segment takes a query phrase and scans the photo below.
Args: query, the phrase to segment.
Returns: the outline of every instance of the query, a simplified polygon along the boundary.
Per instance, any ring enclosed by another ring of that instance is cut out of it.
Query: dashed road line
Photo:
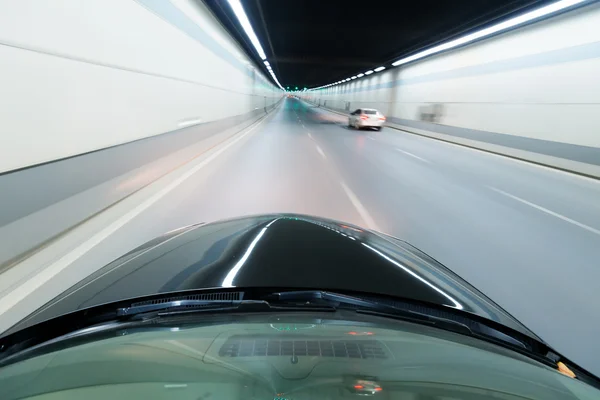
[[[341,186],[361,217],[367,226],[371,229],[378,231],[380,230],[369,213],[356,196],[351,190],[344,182],[340,182]]]
[[[163,188],[146,199],[129,211],[103,228],[73,249],[69,253],[65,254],[31,278],[5,295],[0,304],[0,315],[9,310],[55,276],[95,247],[111,235],[154,204],[229,149],[258,128],[268,119],[263,120],[241,132],[227,141],[221,146],[216,148],[203,160],[190,168]]]
[[[326,159],[326,156],[324,152],[320,147],[321,146],[316,145],[316,148],[320,155],[325,159]]]
[[[596,229],[574,220],[557,213],[538,205],[523,199],[501,190],[491,186],[486,186],[490,189],[496,192],[505,196],[513,199],[536,209],[543,212],[570,223],[595,234],[600,235],[600,230]]]
[[[422,161],[428,163],[430,163],[431,162],[423,158],[411,153],[398,148],[396,148],[396,150],[414,158]]]

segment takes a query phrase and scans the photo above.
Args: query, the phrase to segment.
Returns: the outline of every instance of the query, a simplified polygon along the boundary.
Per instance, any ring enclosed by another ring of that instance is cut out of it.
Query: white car
[[[381,130],[381,127],[385,124],[386,118],[382,113],[375,109],[364,109],[358,109],[353,112],[349,115],[348,126],[358,129],[369,127],[375,128],[377,130]]]

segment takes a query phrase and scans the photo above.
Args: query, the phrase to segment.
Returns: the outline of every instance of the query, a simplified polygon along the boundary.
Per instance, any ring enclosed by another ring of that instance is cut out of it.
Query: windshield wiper
[[[335,307],[325,306],[303,306],[277,305],[271,304],[267,301],[263,300],[232,300],[228,301],[216,300],[175,300],[160,303],[136,305],[117,309],[117,317],[131,317],[153,315],[172,315],[186,313],[231,311],[232,310],[244,312],[279,311],[293,311],[297,310],[304,311],[308,310],[315,311],[335,311]]]
[[[491,338],[523,349],[529,349],[522,341],[487,325],[477,322],[468,325],[459,321],[443,317],[400,308],[380,302],[328,291],[287,291],[272,294],[266,297],[272,302],[275,300],[294,303],[305,302],[305,304],[316,304],[329,305],[338,308],[352,308],[358,313],[397,319],[412,322],[431,325],[444,329],[472,336]]]
[[[469,334],[473,333],[469,327],[461,322],[408,310],[406,310],[382,303],[338,293],[325,291],[287,291],[283,292],[274,293],[266,297],[272,302],[275,300],[294,303],[303,302],[306,304],[315,304],[328,305],[337,308],[350,308],[359,313],[392,317],[404,320],[430,324],[438,326],[442,328]]]
[[[244,301],[240,300],[221,301],[223,300],[175,300],[149,304],[135,305],[128,307],[118,308],[116,311],[118,317],[131,316],[157,311],[163,311],[173,309],[188,309],[205,308],[213,310],[216,308],[236,308]]]

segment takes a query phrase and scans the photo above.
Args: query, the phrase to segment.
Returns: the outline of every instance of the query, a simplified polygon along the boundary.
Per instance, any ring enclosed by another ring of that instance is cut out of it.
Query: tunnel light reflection
[[[221,286],[224,287],[234,287],[233,281],[237,274],[252,252],[254,248],[269,227],[280,218],[277,218],[272,221],[263,228],[251,243],[241,259],[236,264],[229,272],[223,282]]]
[[[404,64],[468,43],[514,27],[525,23],[554,13],[584,2],[589,0],[562,0],[557,2],[503,22],[482,30],[448,42],[418,53],[408,57],[403,58],[392,63],[393,66],[398,66]]]
[[[229,272],[226,277],[222,283],[221,287],[234,287],[233,282],[234,279],[241,268],[252,252],[252,251],[258,242],[267,230],[267,227],[264,227],[259,233],[251,243],[241,259],[236,264]]]
[[[454,304],[454,308],[461,310],[463,309],[463,306],[452,297],[428,281],[418,275],[414,272],[404,266],[386,255],[378,250],[365,243],[360,243],[369,249],[387,260],[397,266],[401,268],[406,272],[417,279],[433,289],[445,297],[449,300]]]

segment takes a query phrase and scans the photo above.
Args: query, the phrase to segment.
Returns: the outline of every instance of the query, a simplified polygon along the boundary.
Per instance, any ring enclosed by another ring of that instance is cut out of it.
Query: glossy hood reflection
[[[294,288],[349,291],[381,295],[393,300],[411,300],[423,305],[431,304],[440,305],[476,314],[511,327],[531,336],[535,336],[502,309],[458,276],[413,246],[391,237],[348,224],[330,220],[300,215],[283,214],[247,217],[188,227],[173,231],[134,250],[101,269],[73,287],[15,327],[11,331],[76,310],[125,299],[162,293],[224,287],[249,287]]]

